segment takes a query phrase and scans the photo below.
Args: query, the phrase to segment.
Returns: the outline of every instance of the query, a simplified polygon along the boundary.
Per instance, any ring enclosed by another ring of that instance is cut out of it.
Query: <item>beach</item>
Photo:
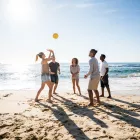
[[[86,91],[82,93],[82,96],[76,95],[71,92],[63,91],[59,92],[59,94],[53,96],[53,104],[51,104],[46,102],[48,89],[45,89],[42,93],[40,97],[41,100],[37,103],[33,101],[36,94],[36,90],[1,90],[0,93],[0,139],[11,140],[21,140],[19,139],[28,140],[84,140],[101,139],[106,140],[111,139],[122,140],[127,139],[136,140],[140,139],[140,97],[139,90],[124,91],[120,91],[112,93],[113,99],[101,98],[101,105],[93,107],[87,107],[88,103],[88,96]],[[107,96],[107,93],[104,94]]]

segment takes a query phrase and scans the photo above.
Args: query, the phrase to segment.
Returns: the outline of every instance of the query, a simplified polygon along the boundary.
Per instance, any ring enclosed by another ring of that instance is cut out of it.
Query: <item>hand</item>
[[[56,74],[54,72],[50,72],[51,76],[52,75]]]
[[[86,75],[84,75],[85,80],[88,76]]]
[[[50,49],[49,49],[46,50],[52,52],[54,51]]]
[[[72,77],[76,76],[74,75],[76,74],[72,74]]]

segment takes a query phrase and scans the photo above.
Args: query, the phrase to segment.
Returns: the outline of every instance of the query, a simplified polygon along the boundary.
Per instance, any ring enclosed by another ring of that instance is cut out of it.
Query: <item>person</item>
[[[78,59],[77,58],[73,58],[72,60],[72,64],[70,66],[70,70],[72,77],[72,81],[74,94],[76,94],[75,89],[76,91],[75,87],[75,83],[77,87],[80,95],[81,95],[81,90],[79,84],[79,78],[80,66],[78,64]]]
[[[109,95],[108,98],[111,98],[111,94],[108,80],[108,73],[109,71],[108,64],[105,60],[106,57],[103,53],[100,57],[101,62],[100,67],[100,74],[101,80],[100,81],[101,85],[102,93],[100,96],[100,97],[104,97],[104,89],[106,86]]]
[[[49,66],[52,73],[53,73],[55,74],[51,74],[51,81],[53,84],[53,94],[56,94],[56,90],[58,85],[58,79],[59,81],[58,75],[58,71],[60,75],[60,64],[59,63],[55,61],[55,57],[53,57],[52,62],[49,63]]]
[[[40,53],[36,55],[36,60],[37,62],[39,56],[42,60],[41,62],[42,66],[42,70],[41,79],[42,81],[41,86],[38,92],[37,93],[35,100],[37,103],[38,99],[38,98],[42,90],[44,89],[46,83],[49,89],[48,100],[48,102],[52,103],[50,102],[52,102],[51,98],[52,94],[52,86],[53,86],[51,81],[50,80],[50,75],[49,66],[48,62],[52,60],[54,58],[51,58],[51,54],[53,54],[54,57],[54,53],[53,50],[48,50],[50,53],[48,58],[46,58],[45,54],[42,52],[40,52]],[[52,72],[51,74],[53,74]]]
[[[89,58],[90,56],[91,58],[89,61],[90,68],[88,73],[83,77],[86,78],[90,75],[90,78],[88,87],[88,91],[90,102],[89,106],[94,106],[93,97],[93,92],[91,91],[94,91],[96,95],[97,100],[97,104],[100,104],[99,92],[98,91],[98,86],[100,79],[100,75],[99,71],[98,62],[96,58],[95,57],[95,56],[97,52],[97,50],[93,49],[91,49],[89,54]]]

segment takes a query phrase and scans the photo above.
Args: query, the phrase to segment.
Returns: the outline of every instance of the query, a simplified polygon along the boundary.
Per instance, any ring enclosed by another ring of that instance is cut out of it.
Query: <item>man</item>
[[[103,53],[100,57],[101,62],[100,67],[100,74],[101,78],[100,83],[101,83],[102,95],[99,97],[104,97],[104,89],[106,86],[109,96],[106,98],[111,98],[110,87],[109,89],[108,75],[109,67],[108,69],[108,64],[105,60],[106,57]]]
[[[94,106],[93,99],[93,94],[92,90],[95,92],[97,100],[97,103],[100,104],[99,94],[98,90],[98,86],[100,79],[100,75],[99,71],[98,62],[96,58],[95,57],[95,56],[97,52],[95,49],[91,49],[90,54],[89,52],[89,56],[92,58],[89,60],[90,69],[88,73],[83,77],[87,78],[90,74],[90,78],[88,87],[88,91],[90,102],[89,106]]]
[[[49,66],[52,74],[51,75],[51,81],[53,84],[53,94],[56,94],[56,90],[58,85],[58,71],[60,75],[60,64],[59,63],[55,61],[55,57],[50,64],[49,62]]]

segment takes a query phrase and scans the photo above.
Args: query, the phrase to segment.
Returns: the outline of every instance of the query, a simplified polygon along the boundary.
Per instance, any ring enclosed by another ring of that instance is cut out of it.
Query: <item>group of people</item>
[[[99,71],[98,61],[95,57],[97,53],[97,50],[93,49],[91,49],[89,53],[89,57],[91,58],[89,61],[89,65],[90,67],[89,72],[84,76],[85,80],[89,75],[90,77],[88,88],[88,92],[90,101],[89,106],[94,106],[93,93],[94,90],[97,100],[97,104],[100,104],[100,97],[104,97],[104,89],[106,86],[109,95],[108,98],[111,98],[111,94],[109,85],[108,76],[109,69],[108,64],[105,60],[106,57],[103,53],[100,57],[101,62],[100,66],[100,70]],[[36,103],[39,99],[38,98],[41,92],[44,88],[47,83],[48,89],[49,87],[48,102],[52,103],[52,101],[51,99],[53,94],[56,94],[56,91],[58,83],[59,77],[58,79],[58,74],[60,74],[60,65],[59,63],[55,61],[55,56],[53,50],[47,50],[50,52],[48,58],[46,58],[45,54],[42,52],[36,55],[36,62],[38,59],[38,57],[42,59],[41,64],[42,64],[42,68],[41,81],[42,81],[41,86],[37,94],[35,99]],[[80,96],[81,94],[81,90],[79,84],[79,79],[80,67],[78,63],[78,59],[77,58],[73,58],[72,61],[70,68],[71,77],[72,81],[74,94],[77,86]],[[98,87],[99,81],[101,84],[102,93],[99,97]],[[47,62],[52,61],[49,63]]]

